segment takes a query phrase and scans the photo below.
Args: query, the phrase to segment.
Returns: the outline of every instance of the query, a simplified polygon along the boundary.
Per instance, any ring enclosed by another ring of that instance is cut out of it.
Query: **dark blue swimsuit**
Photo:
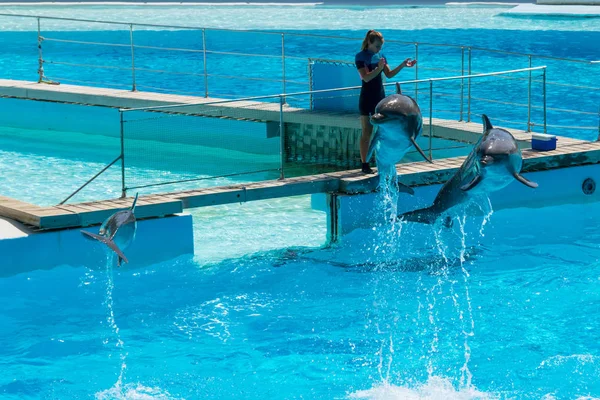
[[[376,105],[385,97],[385,91],[383,86],[382,75],[380,72],[377,76],[368,82],[362,81],[362,86],[359,101],[359,106],[360,114],[367,116],[374,114]],[[356,54],[355,58],[355,62],[357,69],[364,68],[369,72],[377,68],[380,58],[386,58],[382,53],[374,53],[368,50],[364,50]]]

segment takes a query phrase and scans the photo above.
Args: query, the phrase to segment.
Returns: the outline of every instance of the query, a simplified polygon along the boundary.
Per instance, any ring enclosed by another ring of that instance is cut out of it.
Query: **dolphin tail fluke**
[[[379,129],[378,129],[373,136],[372,140],[371,140],[370,144],[365,160],[365,162],[369,162],[373,155],[379,141]]]
[[[89,237],[99,241],[105,244],[118,255],[118,266],[120,266],[122,260],[128,263],[128,260],[121,250],[118,247],[114,241],[110,239],[103,236],[92,233],[82,230],[80,232],[85,235]]]
[[[530,181],[519,174],[515,172],[514,174],[513,172],[513,177],[518,181],[527,186],[531,188],[537,188],[538,186],[539,185],[535,182]]]
[[[139,193],[136,193],[134,200],[131,207],[130,208],[133,213],[135,211],[135,207],[137,202]]]
[[[433,161],[425,155],[424,151],[423,151],[417,143],[415,139],[411,137],[410,140],[413,145],[416,149],[428,163],[433,163]]]
[[[414,222],[432,225],[437,220],[438,214],[436,213],[430,207],[428,208],[421,209],[402,214],[398,216],[398,220],[399,219],[409,222]]]

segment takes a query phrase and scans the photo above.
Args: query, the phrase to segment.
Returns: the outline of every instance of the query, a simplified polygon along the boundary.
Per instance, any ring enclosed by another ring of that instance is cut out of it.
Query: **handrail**
[[[355,41],[362,41],[364,38],[359,38],[329,35],[324,35],[308,33],[299,33],[284,31],[273,31],[251,30],[224,28],[210,28],[195,26],[175,25],[135,23],[116,21],[98,20],[74,18],[20,14],[0,13],[0,16],[28,18],[37,18],[51,20],[94,23],[130,26],[183,29],[233,32],[246,33],[253,33],[271,35],[281,35],[301,37],[308,37],[324,39],[333,39]],[[400,41],[392,39],[386,39],[386,43],[391,43],[421,46],[446,47],[460,49],[468,49],[479,51],[483,51],[522,56],[533,56],[533,57],[588,64],[595,64],[600,63],[600,60],[589,61],[587,60],[565,58],[502,50],[481,47],[439,43],[404,41]]]
[[[338,92],[361,89],[361,86],[346,87],[331,89],[325,89],[273,95],[254,96],[242,98],[204,102],[166,105],[162,106],[130,108],[126,109],[120,108],[119,111],[126,112],[134,111],[151,110],[208,105],[222,104],[235,102],[272,99],[283,97],[289,97],[313,94],[322,93]],[[390,86],[428,82],[432,82],[476,78],[503,75],[513,73],[526,72],[530,71],[545,70],[547,66],[538,66],[540,67],[526,68],[513,70],[479,74],[454,76],[450,77],[433,78],[386,83],[383,86]]]
[[[57,205],[62,205],[65,203],[80,191],[93,181],[104,172],[118,161],[122,159],[123,157],[122,153],[119,156],[110,163],[104,167],[101,171],[94,175],[94,176],[73,192],[66,198]]]

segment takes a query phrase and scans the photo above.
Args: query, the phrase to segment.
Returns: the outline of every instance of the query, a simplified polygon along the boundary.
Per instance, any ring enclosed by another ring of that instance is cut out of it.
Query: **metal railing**
[[[286,61],[297,60],[306,63],[311,56],[294,56],[286,52],[286,38],[308,38],[317,42],[321,40],[335,40],[347,42],[361,43],[363,38],[288,32],[253,30],[241,30],[221,28],[209,28],[194,26],[134,23],[115,21],[29,15],[0,13],[3,17],[35,19],[37,23],[38,67],[38,81],[52,83],[57,81],[45,77],[44,64],[62,65],[85,68],[111,69],[129,71],[131,75],[129,85],[130,89],[134,91],[140,86],[136,78],[136,72],[144,72],[202,77],[204,82],[204,96],[209,97],[208,77],[243,80],[279,82],[281,86],[281,93],[286,94],[286,83],[306,84],[310,83],[291,80],[286,76]],[[68,63],[44,58],[43,42],[51,42],[126,48],[130,48],[130,67],[99,64]],[[42,23],[47,20],[122,26],[127,32],[129,37],[129,43],[111,43],[81,40],[69,40],[43,35]],[[551,60],[577,64],[598,65],[600,60],[592,61],[573,59],[464,45],[401,41],[386,38],[386,44],[406,45],[414,47],[414,58],[419,59],[420,49],[426,47],[443,48],[460,50],[461,75],[476,73],[473,67],[473,51],[522,57],[529,63],[523,66],[531,68],[534,60]],[[251,77],[240,74],[232,75],[222,75],[211,71],[207,62],[210,54],[236,56],[278,59],[280,63],[280,76],[276,78]],[[207,48],[207,32],[223,32],[280,36],[280,54],[251,53],[236,51],[220,51]],[[169,52],[180,52],[192,54],[202,54],[203,65],[201,73],[182,71],[157,70],[136,66],[136,49],[148,49]],[[135,28],[191,30],[202,31],[202,48],[187,48],[143,45],[135,43],[134,38]],[[420,71],[436,71],[458,72],[454,69],[434,67],[422,67],[418,62],[414,68],[414,79],[418,80],[421,75]],[[64,78],[65,82],[73,79]]]
[[[218,178],[267,171],[260,169],[225,175],[207,177],[191,178],[183,180],[164,180],[147,184],[127,185],[127,149],[125,143],[132,135],[127,129],[127,122],[139,122],[143,118],[135,117],[128,121],[125,117],[131,113],[147,113],[147,117],[155,122],[159,118],[173,118],[193,116],[222,118],[225,113],[213,111],[226,106],[232,107],[237,103],[249,104],[256,109],[261,104],[272,112],[278,112],[279,166],[272,171],[278,171],[279,179],[286,179],[286,141],[285,128],[287,108],[286,99],[305,98],[316,95],[343,96],[360,88],[359,86],[332,89],[300,92],[214,101],[125,109],[120,109],[120,134],[121,148],[119,156],[91,179],[65,199],[61,204],[68,200],[118,161],[121,160],[121,193],[124,198],[128,190]],[[463,83],[466,79],[468,87],[475,81],[490,78],[498,79],[521,74],[527,74],[529,81],[522,91],[532,91],[532,83],[541,83],[541,92],[545,93],[546,75],[546,66],[488,73],[414,80],[386,83],[386,87],[398,85],[425,85],[428,91],[421,90],[423,98],[427,97],[426,106],[421,106],[424,121],[428,119],[429,130],[427,134],[429,158],[434,159],[433,152],[438,150],[464,148],[469,146],[457,146],[451,143],[446,147],[435,147],[433,140],[434,114],[438,116],[450,113],[461,118],[456,118],[458,130],[463,123],[462,119],[465,97]],[[542,96],[542,103],[536,107],[541,108],[544,120],[540,123],[546,130],[546,105],[545,96]],[[531,110],[532,105],[508,102],[514,107]],[[454,87],[443,86],[447,83],[459,83],[455,88],[456,96],[447,92]],[[461,100],[455,103],[447,102],[448,98]],[[536,73],[540,74],[541,79],[533,79]],[[452,110],[445,110],[446,106],[452,108],[453,103],[456,107]],[[473,112],[470,101],[468,101],[469,112]],[[515,98],[523,93],[515,91]],[[439,103],[443,109],[433,108]],[[307,123],[311,120],[310,112],[307,116]],[[494,101],[492,98],[483,100]]]
[[[37,30],[37,81],[51,84],[68,83],[91,86],[124,88],[134,91],[139,90],[218,98],[237,98],[260,94],[298,92],[306,89],[313,90],[312,75],[306,71],[311,59],[317,58],[312,47],[303,45],[307,39],[315,43],[327,42],[335,52],[330,55],[343,59],[359,48],[362,38],[277,31],[218,29],[180,25],[149,24],[114,21],[0,13],[0,17],[32,19]],[[546,81],[549,117],[545,127],[562,136],[596,136],[593,117],[600,102],[600,87],[591,76],[600,75],[600,60],[591,61],[472,46],[438,43],[401,41],[386,38],[386,48],[408,53],[420,60],[410,72],[414,74],[414,80],[445,75],[469,75],[523,66],[529,68],[548,62],[551,79]],[[96,39],[96,30],[77,36],[58,31],[46,32],[44,26],[46,21],[59,21],[65,25],[80,28],[80,24],[100,26],[117,27],[118,36],[106,34],[103,29]],[[143,42],[152,37],[147,34],[164,29],[193,32],[189,35],[174,37],[187,39],[197,36],[189,45],[173,41],[162,44]],[[477,101],[469,82],[464,82],[461,116],[470,122],[472,101]],[[533,106],[532,92],[528,91],[526,95],[529,106],[527,131],[533,130],[532,113],[540,111]],[[79,52],[97,46],[85,63],[73,57]],[[233,44],[211,43],[214,34],[221,38],[225,32],[227,41],[234,37]],[[580,76],[587,75],[586,82],[571,77],[568,71],[573,68],[581,71]],[[574,96],[577,100],[565,108],[564,96]],[[419,101],[420,94],[419,83],[414,83],[414,98]],[[165,63],[154,63],[155,57],[166,59]],[[245,67],[246,62],[260,65],[256,68]],[[260,66],[263,59],[269,64],[268,69]],[[173,54],[179,55],[176,62],[169,61]],[[532,81],[531,77],[507,78]],[[222,67],[233,63],[240,67]],[[267,76],[256,71],[268,71]],[[501,64],[498,68],[493,64],[497,61]],[[353,62],[341,61],[353,66]]]

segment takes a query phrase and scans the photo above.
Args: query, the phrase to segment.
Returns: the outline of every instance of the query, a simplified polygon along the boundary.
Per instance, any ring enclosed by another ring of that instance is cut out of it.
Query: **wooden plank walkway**
[[[350,194],[371,192],[376,188],[378,180],[377,176],[367,176],[355,170],[270,181],[157,194],[139,197],[135,215],[140,219],[159,217],[180,213],[186,208],[200,207],[326,192],[337,192]],[[128,208],[131,204],[132,198],[107,200],[50,207],[41,207],[5,197],[0,197],[0,215],[23,223],[40,230],[74,228],[99,224],[116,211]],[[529,149],[523,150],[524,166],[523,171],[528,172],[593,164],[600,163],[600,142],[584,142],[559,146],[555,151],[541,152]],[[415,186],[444,183],[460,166],[466,157],[456,157],[438,160],[433,164],[421,162],[398,164],[397,170],[402,182],[410,186]]]
[[[260,101],[241,101],[212,105],[205,104],[225,99],[146,92],[63,84],[55,85],[26,81],[0,79],[0,96],[58,102],[92,105],[119,108],[133,108],[188,104],[190,105],[169,110],[184,113],[207,113],[207,107],[211,107],[210,115],[216,117],[272,122],[280,123],[280,107],[278,102]],[[284,123],[311,124],[344,128],[361,129],[358,113],[346,113],[319,111],[292,107],[285,105],[284,109]],[[448,120],[432,118],[433,137],[468,143],[475,143],[483,131],[481,123]],[[531,133],[515,129],[509,129],[524,149],[531,140]],[[423,136],[429,136],[429,118],[424,116]],[[576,139],[562,138],[560,143],[567,144],[581,141]]]
[[[141,219],[166,216],[182,212],[184,208],[198,207],[325,192],[364,193],[374,190],[378,181],[377,176],[366,176],[355,170],[286,179],[223,187],[218,187],[144,196],[139,199],[135,214]],[[220,99],[91,87],[71,85],[49,85],[26,81],[0,80],[0,96],[124,108],[132,108],[173,104],[191,104],[180,112],[200,112],[208,106],[193,104],[213,102]],[[41,207],[0,196],[0,215],[23,223],[40,230],[72,228],[98,224],[118,210],[128,208],[133,199],[117,199],[50,207]],[[556,151],[542,153],[524,149],[524,171],[531,171],[595,163],[600,162],[600,144],[560,137]],[[461,164],[465,157],[436,160],[434,165],[422,162],[398,164],[397,169],[403,183],[412,186],[440,183],[448,179]],[[340,128],[361,128],[357,114],[314,111],[286,106],[284,117],[286,123],[308,123],[334,126]],[[279,122],[279,103],[245,101],[217,105],[218,112],[210,112],[223,117]],[[433,119],[433,136],[473,144],[481,136],[482,124]],[[523,148],[530,147],[531,133],[510,129]],[[426,137],[429,133],[429,129],[426,125],[423,132]]]

